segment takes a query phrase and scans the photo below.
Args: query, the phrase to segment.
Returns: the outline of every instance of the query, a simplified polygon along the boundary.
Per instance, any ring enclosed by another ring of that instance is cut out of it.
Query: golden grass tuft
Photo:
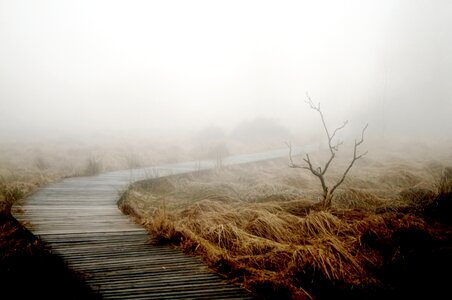
[[[156,211],[153,218],[147,221],[143,221],[143,225],[149,230],[153,237],[157,239],[158,242],[162,243],[177,242],[178,233],[176,229],[175,221],[173,216],[169,214],[163,209]]]
[[[343,209],[359,209],[367,211],[375,211],[376,208],[382,206],[386,202],[373,193],[365,189],[348,188],[340,191],[335,196],[333,200],[335,207]]]
[[[322,210],[317,204],[319,198],[318,183],[298,170],[289,169],[283,164],[267,164],[261,168],[256,164],[245,167],[229,167],[210,172],[170,177],[136,185],[129,192],[126,201],[137,211],[149,232],[161,242],[169,242],[195,255],[199,255],[214,269],[246,287],[263,298],[302,299],[341,297],[359,299],[368,297],[373,291],[382,290],[391,291],[393,282],[387,282],[393,272],[403,272],[403,262],[409,257],[420,254],[435,234],[431,229],[432,225],[423,219],[429,214],[435,223],[439,219],[435,216],[448,217],[441,212],[447,211],[452,184],[447,168],[416,162],[410,165],[409,159],[397,164],[399,157],[384,163],[370,159],[363,166],[372,169],[362,172],[358,169],[351,174],[336,193],[331,210]],[[332,169],[332,179],[337,177],[337,170]]]
[[[300,225],[299,229],[303,234],[308,236],[315,237],[322,235],[336,235],[345,229],[346,225],[341,222],[337,217],[328,212],[324,211],[314,211],[310,213],[304,218],[301,218],[299,225]]]
[[[304,218],[289,213],[276,204],[266,203],[228,203],[212,200],[201,200],[174,214],[159,208],[144,224],[150,233],[160,242],[170,242],[180,246],[186,250],[201,255],[213,267],[218,268],[218,262],[223,261],[220,269],[229,274],[245,272],[252,282],[269,282],[269,277],[275,286],[284,282],[287,289],[296,294],[306,295],[302,287],[291,284],[287,278],[298,272],[310,272],[325,279],[349,283],[353,283],[364,277],[364,269],[353,253],[354,240],[345,234],[352,230],[351,226],[329,212],[312,210]]]
[[[333,281],[339,281],[350,284],[353,284],[357,279],[361,279],[365,273],[358,259],[354,256],[350,250],[352,249],[350,242],[344,241],[333,235],[322,235],[315,239],[311,244],[298,246],[296,250],[293,253],[293,262],[297,270],[304,270],[308,269],[319,273],[327,279]]]

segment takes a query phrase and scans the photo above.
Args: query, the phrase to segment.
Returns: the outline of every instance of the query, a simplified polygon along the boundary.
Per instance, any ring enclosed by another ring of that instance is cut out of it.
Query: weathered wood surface
[[[179,251],[165,246],[152,245],[147,242],[149,237],[145,230],[122,214],[117,207],[117,201],[130,183],[140,180],[198,171],[215,167],[216,163],[212,161],[197,161],[106,173],[97,176],[68,178],[43,188],[24,201],[13,207],[13,215],[35,234],[47,243],[55,253],[62,256],[69,266],[75,270],[86,274],[88,283],[93,290],[97,291],[106,299],[246,299],[251,297],[246,291],[221,279],[221,277],[208,270],[198,259],[185,255]],[[249,155],[233,156],[223,160],[223,165],[248,163],[286,156],[287,149]]]

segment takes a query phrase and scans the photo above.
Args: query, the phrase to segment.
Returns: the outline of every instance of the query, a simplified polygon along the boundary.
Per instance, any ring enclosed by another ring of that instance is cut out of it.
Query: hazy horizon
[[[272,120],[294,132],[310,130],[319,126],[318,116],[304,102],[308,91],[314,102],[321,102],[331,128],[348,118],[352,134],[370,122],[369,134],[375,136],[395,133],[416,138],[448,135],[452,128],[452,89],[449,82],[452,77],[452,1],[226,1],[8,1],[0,0],[0,136],[20,136],[71,135],[96,133],[118,135],[157,133],[179,134],[198,131],[208,127],[219,127],[231,133],[238,124],[260,118]]]

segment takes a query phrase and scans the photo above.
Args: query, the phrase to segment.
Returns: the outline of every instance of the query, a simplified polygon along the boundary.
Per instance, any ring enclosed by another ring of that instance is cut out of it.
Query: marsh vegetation
[[[167,243],[203,258],[214,270],[263,297],[308,299],[353,298],[440,298],[452,280],[451,273],[451,202],[452,62],[452,0],[314,1],[128,1],[118,0],[78,1],[0,1],[0,282],[13,290],[29,285],[36,276],[50,283],[55,277],[40,276],[46,264],[34,265],[31,261],[47,255],[45,245],[11,217],[11,208],[20,210],[20,201],[44,185],[72,176],[92,176],[110,171],[208,159],[217,162],[213,171],[161,178],[133,184],[119,203],[121,209],[148,229],[154,240]],[[285,159],[225,168],[222,162],[226,156],[283,148],[286,141],[288,146],[319,145],[301,156],[294,152]],[[302,102],[307,90],[315,101]],[[39,266],[35,271],[27,271],[27,265]],[[21,274],[33,275],[21,282]]]
[[[334,297],[353,299],[409,298],[440,297],[445,290],[450,276],[444,275],[452,265],[452,239],[450,223],[452,212],[452,158],[449,152],[438,153],[428,146],[420,145],[417,151],[402,151],[407,145],[398,148],[374,149],[372,153],[357,162],[357,166],[338,189],[329,208],[317,205],[325,198],[316,178],[307,170],[289,168],[285,159],[256,164],[224,168],[201,173],[154,179],[134,184],[124,195],[119,204],[122,211],[147,228],[153,238],[153,242],[168,243],[194,255],[199,255],[215,270],[233,281],[242,285],[260,297],[271,299],[330,299]],[[341,178],[348,161],[332,165],[330,177],[333,182]],[[327,159],[330,154],[327,149],[323,154]],[[436,153],[434,157],[426,153]]]

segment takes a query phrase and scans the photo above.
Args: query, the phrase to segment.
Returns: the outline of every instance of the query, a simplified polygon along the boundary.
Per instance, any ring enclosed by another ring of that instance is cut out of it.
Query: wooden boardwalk
[[[105,173],[97,176],[68,178],[40,189],[30,197],[13,207],[13,215],[50,246],[53,252],[61,256],[71,268],[87,275],[87,284],[105,299],[251,299],[250,295],[242,289],[225,281],[218,275],[210,271],[196,258],[185,255],[180,251],[166,246],[151,245],[147,242],[149,237],[145,230],[120,212],[117,206],[118,199],[131,183],[140,180],[199,171],[215,167],[215,161],[198,161]],[[248,163],[287,156],[287,149],[249,155],[233,156],[222,161],[224,165]]]

